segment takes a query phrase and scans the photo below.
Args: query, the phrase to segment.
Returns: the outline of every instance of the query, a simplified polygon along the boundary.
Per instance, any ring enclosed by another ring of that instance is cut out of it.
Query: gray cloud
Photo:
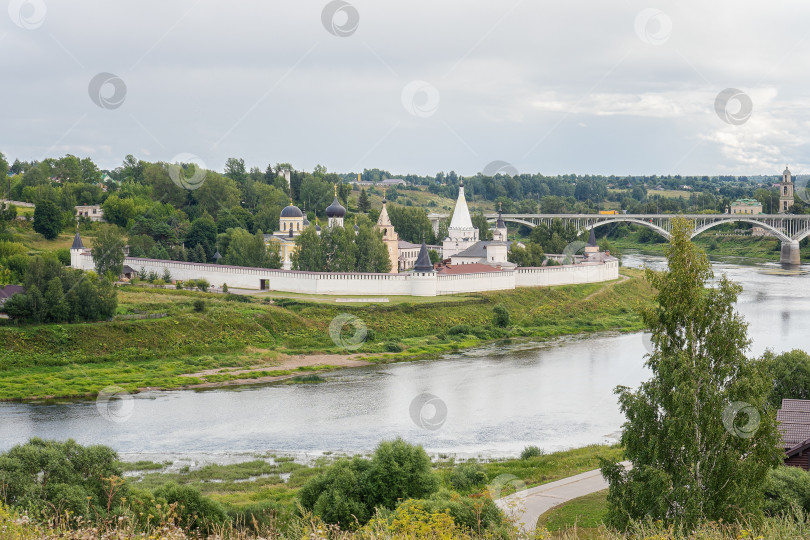
[[[67,153],[93,157],[105,167],[116,167],[128,152],[149,160],[165,159],[189,151],[216,169],[231,155],[263,168],[268,162],[289,161],[301,169],[321,163],[338,172],[377,166],[397,172],[433,173],[452,169],[470,175],[499,158],[523,171],[619,174],[664,173],[775,173],[785,161],[807,169],[808,71],[810,56],[801,31],[810,14],[810,7],[797,0],[770,5],[748,1],[720,5],[571,2],[566,3],[454,1],[352,2],[360,16],[356,32],[344,38],[328,33],[320,20],[326,1],[261,1],[211,4],[186,0],[127,3],[78,0],[68,3],[45,0],[46,14],[39,28],[23,29],[9,17],[0,17],[0,33],[4,129],[0,147],[10,158],[35,159]],[[727,88],[738,88],[750,95],[754,106],[750,120],[738,127],[721,122],[714,110],[715,95]],[[102,72],[115,74],[127,84],[126,100],[116,109],[99,108],[87,95],[91,78]],[[665,42],[655,45],[639,38],[635,27],[636,15],[651,6],[662,10],[673,24]],[[426,81],[440,93],[439,106],[428,116],[411,114],[401,101],[403,89],[413,81]]]

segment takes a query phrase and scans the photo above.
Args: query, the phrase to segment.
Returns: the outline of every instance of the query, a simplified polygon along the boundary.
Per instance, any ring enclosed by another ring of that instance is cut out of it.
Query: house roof
[[[784,448],[791,452],[797,452],[810,446],[810,400],[783,399],[782,408],[777,411],[777,417],[778,427],[782,440]]]
[[[479,263],[472,263],[468,264],[454,265],[444,267],[437,273],[444,275],[452,275],[465,274],[491,272],[495,271],[497,272],[502,271],[501,269],[487,264]]]
[[[487,256],[486,249],[489,244],[497,245],[504,245],[511,246],[511,241],[504,242],[496,241],[479,241],[468,248],[450,257],[468,257],[485,259]]]
[[[22,286],[12,285],[7,285],[4,287],[0,287],[0,299],[4,300],[9,298],[15,294],[21,294],[25,292],[25,290]]]

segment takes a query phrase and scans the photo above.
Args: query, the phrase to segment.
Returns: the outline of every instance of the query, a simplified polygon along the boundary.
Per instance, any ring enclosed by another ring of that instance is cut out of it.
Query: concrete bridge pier
[[[795,240],[791,240],[789,241],[783,241],[781,245],[781,252],[780,263],[785,264],[796,265],[800,265],[800,249],[799,242]]]

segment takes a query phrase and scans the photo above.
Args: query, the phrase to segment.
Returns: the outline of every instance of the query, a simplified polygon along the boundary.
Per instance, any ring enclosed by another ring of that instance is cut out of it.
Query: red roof
[[[450,275],[478,273],[501,271],[501,269],[499,268],[484,264],[478,263],[472,263],[468,264],[462,264],[444,267],[438,271],[439,274]]]

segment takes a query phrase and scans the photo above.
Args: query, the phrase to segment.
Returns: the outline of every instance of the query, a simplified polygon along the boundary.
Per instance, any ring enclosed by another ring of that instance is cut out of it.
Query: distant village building
[[[786,168],[783,173],[780,185],[780,192],[779,213],[787,213],[794,204],[794,188],[791,173],[786,164]]]
[[[737,215],[743,214],[750,215],[756,215],[764,213],[762,203],[754,199],[749,199],[738,199],[731,203],[730,209],[730,213]]]
[[[93,222],[104,222],[104,212],[100,205],[75,205],[76,218],[86,218]]]
[[[402,179],[392,178],[387,179],[383,179],[379,181],[364,181],[360,180],[361,176],[358,173],[358,179],[350,182],[350,184],[354,185],[363,186],[379,186],[383,187],[402,186],[407,185],[406,181]]]
[[[0,309],[14,294],[24,294],[25,290],[22,286],[12,285],[7,285],[4,287],[0,287]]]

